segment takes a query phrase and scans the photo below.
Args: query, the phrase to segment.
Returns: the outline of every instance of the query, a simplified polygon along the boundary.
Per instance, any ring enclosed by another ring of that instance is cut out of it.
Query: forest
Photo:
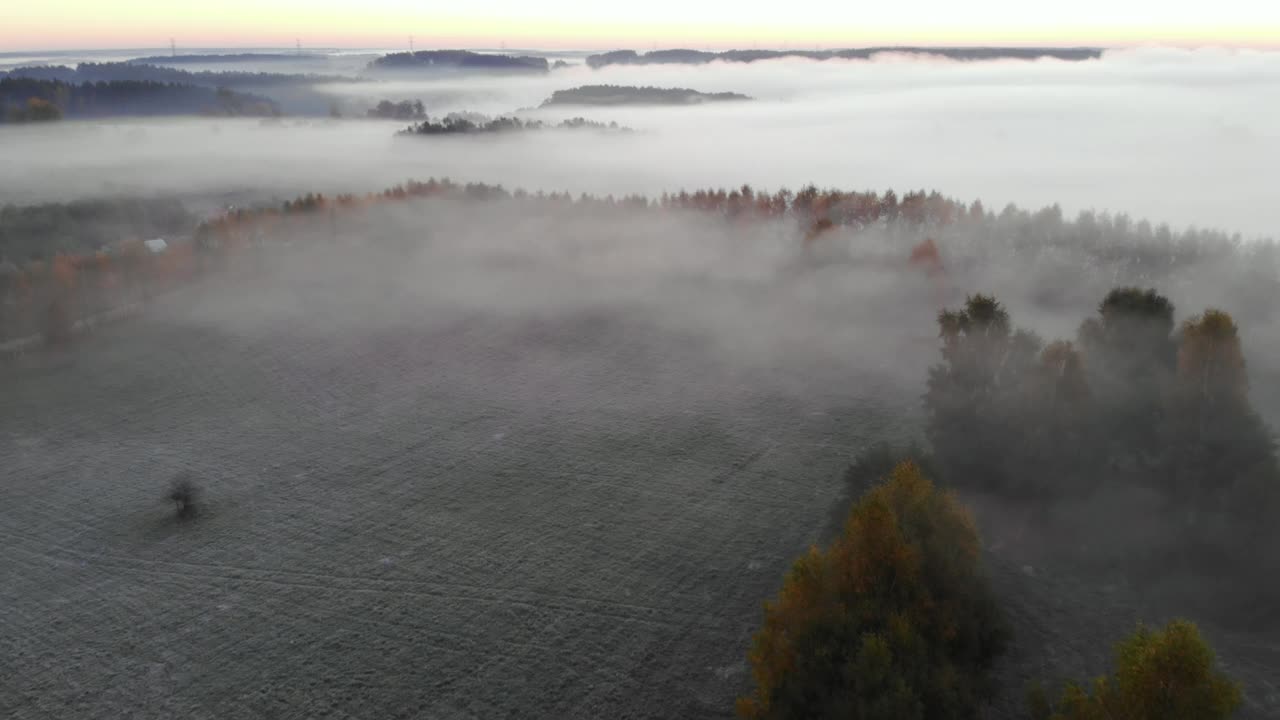
[[[0,262],[23,263],[33,260],[47,260],[57,255],[91,255],[117,242],[191,234],[197,219],[177,198],[120,197],[23,206],[7,205],[0,206]]]
[[[515,192],[501,186],[434,180],[410,182],[368,195],[307,195],[275,207],[241,208],[201,222],[194,232],[196,248],[236,247],[275,218],[351,212],[360,207],[435,197],[457,198],[471,202],[504,199],[535,206],[580,208],[585,212],[694,213],[739,226],[779,221],[793,228],[799,243],[816,250],[841,232],[865,233],[875,247],[886,241],[898,249],[886,260],[874,254],[827,257],[826,262],[879,263],[918,268],[940,283],[946,272],[936,248],[945,248],[950,266],[981,265],[997,258],[1017,258],[1032,299],[1046,307],[1057,307],[1104,295],[1111,288],[1101,276],[1082,283],[1079,268],[1103,266],[1134,283],[1179,289],[1196,279],[1208,267],[1233,279],[1224,292],[1240,309],[1240,317],[1253,322],[1269,322],[1278,311],[1270,300],[1280,294],[1280,247],[1271,241],[1243,243],[1238,236],[1195,228],[1177,230],[1118,215],[1084,212],[1069,220],[1056,205],[1032,212],[1009,205],[996,214],[978,202],[964,203],[936,192],[844,191],[809,186],[796,191],[760,192],[750,187],[665,193],[652,199],[638,194],[624,197]],[[1,251],[33,288],[46,282],[38,270],[28,271],[21,264],[58,255],[91,257],[98,247],[190,226],[191,217],[176,200],[130,200],[46,205],[32,208],[7,207],[0,211]],[[481,127],[472,116],[441,121],[445,127]],[[589,121],[573,119],[560,126],[597,127]],[[1034,336],[1019,333],[1021,348]],[[931,238],[922,244],[922,232]]]
[[[263,88],[279,86],[311,85],[338,82],[357,82],[356,78],[331,75],[296,74],[232,71],[191,71],[131,61],[125,62],[80,63],[75,67],[45,65],[14,68],[6,72],[0,71],[0,77],[54,80],[70,83],[131,81],[202,86],[216,88]]]
[[[514,117],[489,118],[483,115],[454,113],[443,117],[436,121],[427,118],[399,132],[398,135],[407,136],[466,135],[547,130],[589,130],[615,132],[634,132],[629,128],[620,126],[615,122],[608,123],[589,120],[582,117],[569,118],[557,123],[551,123],[538,120],[526,120]]]
[[[845,475],[854,501],[842,530],[825,550],[814,549],[796,561],[777,600],[769,603],[750,655],[757,689],[738,701],[743,718],[861,717],[890,718],[976,717],[997,690],[992,669],[1009,642],[1009,625],[983,571],[977,525],[956,497],[985,497],[1030,510],[1037,541],[1062,548],[1061,556],[1037,558],[1037,563],[1072,564],[1080,577],[1123,577],[1144,594],[1173,577],[1195,580],[1166,602],[1207,619],[1252,632],[1279,627],[1280,530],[1273,521],[1280,509],[1280,473],[1275,436],[1250,403],[1242,334],[1230,314],[1210,307],[1175,326],[1173,302],[1153,288],[1119,287],[1109,291],[1072,340],[1043,341],[1034,332],[1016,327],[1003,305],[991,295],[971,294],[962,307],[939,312],[940,361],[929,370],[924,397],[929,450],[882,446],[862,455]],[[1141,626],[1116,646],[1116,675],[1086,682],[1079,678],[1041,677],[1028,689],[1026,715],[1034,720],[1156,720],[1173,717],[1224,720],[1242,706],[1242,687],[1220,668],[1195,623],[1176,619],[1160,630]],[[1090,514],[1118,511],[1133,525],[1158,528],[1144,535],[1088,523]],[[1091,528],[1088,538],[1062,535],[1064,513],[1070,525]]]
[[[752,100],[749,96],[732,92],[705,93],[685,88],[669,88],[604,85],[589,85],[556,91],[542,103],[543,107],[562,105],[589,105],[606,106],[629,105],[690,105],[710,102],[741,101]]]
[[[70,85],[132,83],[152,83],[193,89],[168,92],[175,97],[172,107],[167,113],[157,109],[163,107],[163,101],[150,102],[146,111],[102,112],[98,116],[110,114],[136,114],[157,115],[202,112],[200,108],[192,109],[192,98],[213,91],[234,93],[223,97],[232,102],[219,104],[239,105],[229,114],[270,115],[263,106],[253,107],[256,103],[270,102],[280,113],[313,116],[322,116],[330,113],[334,99],[323,90],[326,84],[364,82],[362,78],[329,75],[231,71],[191,71],[130,61],[124,62],[82,63],[73,68],[64,66],[33,66],[16,68],[7,72],[0,71],[0,79],[54,81]],[[75,109],[66,113],[72,117],[82,116]]]
[[[86,82],[79,83],[18,77],[0,78],[0,122],[29,122],[65,118],[94,118],[128,116],[157,116],[183,114],[225,116],[272,117],[280,115],[280,107],[272,100],[263,96],[221,88],[213,88],[148,81],[129,80]],[[33,113],[32,108],[47,108],[43,112]]]
[[[394,102],[387,100],[383,100],[367,111],[367,117],[382,119],[409,120],[422,119],[426,118],[425,108],[421,100]]]
[[[464,50],[425,50],[413,52],[390,53],[374,60],[369,64],[369,71],[395,71],[422,70],[441,71],[445,70],[494,72],[499,73],[548,73],[551,67],[546,58],[536,57],[478,53]]]
[[[1119,287],[1102,297],[1095,316],[1083,319],[1074,339],[1044,342],[1035,331],[1018,328],[997,298],[981,294],[969,296],[962,308],[943,310],[938,317],[942,362],[930,370],[924,399],[928,417],[926,433],[940,477],[954,487],[989,493],[1040,511],[1072,498],[1138,496],[1131,507],[1148,521],[1163,519],[1166,532],[1154,534],[1144,546],[1104,544],[1096,553],[1075,553],[1076,563],[1125,569],[1125,576],[1142,580],[1154,569],[1175,567],[1206,577],[1231,577],[1235,598],[1215,591],[1221,620],[1251,626],[1280,621],[1272,609],[1280,595],[1274,556],[1251,549],[1275,547],[1280,538],[1271,520],[1280,509],[1280,475],[1273,432],[1250,404],[1242,335],[1233,316],[1212,306],[1175,325],[1173,302],[1153,288]]]

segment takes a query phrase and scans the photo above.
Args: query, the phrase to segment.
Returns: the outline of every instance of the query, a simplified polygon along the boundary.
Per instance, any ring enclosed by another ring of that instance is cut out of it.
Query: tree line
[[[243,97],[242,106],[265,101],[290,114],[320,116],[329,113],[335,99],[323,91],[324,84],[339,82],[364,82],[361,78],[330,75],[229,71],[191,71],[134,61],[124,62],[82,63],[74,67],[60,66],[30,66],[0,72],[0,78],[52,81],[78,86],[88,83],[155,83],[205,89],[209,91],[226,90]],[[172,113],[183,114],[202,111],[185,105],[173,109]],[[246,112],[242,110],[234,114],[266,114],[262,112]],[[144,114],[162,114],[153,110]]]
[[[1199,577],[1227,576],[1239,598],[1221,598],[1226,612],[1251,618],[1245,622],[1256,630],[1259,611],[1280,601],[1280,528],[1280,468],[1273,433],[1251,406],[1241,332],[1229,313],[1211,307],[1176,324],[1174,303],[1153,288],[1121,287],[1109,291],[1071,340],[1044,341],[1034,332],[1016,327],[1005,307],[991,295],[971,294],[961,307],[938,312],[940,359],[928,372],[924,401],[929,448],[895,452],[885,446],[864,454],[847,473],[850,485],[874,484],[849,512],[842,531],[827,549],[813,548],[795,562],[777,599],[768,603],[750,654],[756,688],[737,704],[743,718],[977,718],[994,691],[990,670],[1007,642],[1008,628],[982,572],[977,527],[956,499],[927,480],[930,474],[950,488],[993,494],[1032,508],[1132,485],[1156,492],[1163,502],[1147,507],[1177,527],[1170,545],[1154,549],[1129,545],[1111,548],[1109,560],[1133,574],[1140,564]],[[1086,684],[1068,680],[1057,695],[1035,687],[1027,699],[1032,720],[1163,720],[1167,718],[1225,719],[1242,704],[1241,687],[1216,667],[1214,655],[1193,623],[1180,619],[1159,630],[1142,627],[1116,645],[1116,671]]]
[[[432,70],[437,71],[480,71],[510,73],[547,73],[552,68],[546,59],[539,57],[481,53],[462,50],[428,50],[424,51],[391,53],[375,59],[367,67],[372,71]]]
[[[73,324],[102,312],[136,302],[160,287],[174,284],[189,271],[180,267],[185,259],[184,239],[189,237],[198,219],[174,198],[112,198],[26,206],[0,205],[0,342],[41,334],[54,341],[66,340]],[[163,237],[169,247],[164,257],[153,256],[142,241]]]
[[[1083,320],[1074,339],[1045,342],[1035,332],[1017,328],[1002,303],[989,295],[970,295],[963,307],[938,314],[943,360],[930,370],[924,399],[929,439],[941,478],[951,485],[996,493],[1032,507],[1047,507],[1063,498],[1083,497],[1133,487],[1156,493],[1162,502],[1149,508],[1171,527],[1171,539],[1151,548],[1114,547],[1114,563],[1132,562],[1135,577],[1146,567],[1175,567],[1207,577],[1231,577],[1240,597],[1221,599],[1236,614],[1258,600],[1280,601],[1280,533],[1273,521],[1280,513],[1280,470],[1273,433],[1250,403],[1248,375],[1239,328],[1230,313],[1211,307],[1176,324],[1174,303],[1152,288],[1121,287],[1106,293],[1093,316]]]
[[[467,135],[546,130],[590,130],[616,132],[633,132],[630,128],[620,126],[615,122],[604,123],[579,117],[570,118],[554,124],[538,120],[523,120],[519,118],[506,116],[497,118],[471,117],[455,114],[451,114],[433,122],[429,117],[397,133],[403,136]]]
[[[709,102],[742,101],[752,100],[749,96],[732,92],[707,93],[685,88],[663,88],[648,86],[587,85],[574,88],[554,91],[552,95],[542,103],[543,107],[562,105],[685,105]]]
[[[387,100],[382,100],[375,106],[367,111],[367,116],[372,118],[383,119],[408,120],[423,119],[427,118],[424,105],[421,100],[394,102]]]
[[[196,226],[197,219],[178,199],[171,197],[118,197],[114,198],[82,199],[69,202],[32,205],[0,205],[0,262],[21,263],[33,260],[48,260],[57,255],[91,255],[121,240],[189,235]]]
[[[335,195],[309,194],[273,207],[239,208],[204,221],[194,230],[196,257],[216,258],[237,248],[256,246],[270,237],[273,228],[294,218],[321,216],[336,219],[370,206],[429,198],[445,198],[465,202],[505,201],[552,209],[579,212],[696,213],[720,218],[731,224],[769,222],[795,226],[803,236],[822,237],[828,232],[874,230],[900,243],[902,267],[910,268],[912,252],[919,253],[921,237],[945,238],[949,248],[963,249],[979,263],[985,256],[1020,257],[1034,266],[1043,264],[1039,258],[1062,259],[1067,249],[1077,256],[1066,256],[1074,264],[1069,273],[1054,265],[1047,265],[1045,285],[1079,286],[1080,264],[1106,266],[1150,282],[1170,282],[1181,273],[1195,273],[1207,262],[1229,265],[1233,280],[1231,292],[1241,294],[1241,307],[1264,313],[1271,306],[1277,284],[1274,243],[1248,243],[1219,232],[1194,229],[1179,231],[1129,220],[1126,216],[1086,213],[1068,221],[1055,206],[1032,213],[1010,206],[995,214],[978,203],[965,204],[935,192],[915,191],[899,195],[894,192],[821,190],[813,186],[794,191],[761,192],[748,187],[666,193],[654,198],[638,195],[604,197],[510,190],[498,185],[433,180],[408,182],[376,193]],[[5,241],[26,253],[46,240],[47,233],[34,226]],[[31,255],[9,254],[15,272],[28,274],[28,282],[40,285],[44,276],[21,266]],[[68,246],[58,251],[72,256],[95,253]],[[40,315],[33,305],[25,312]]]
[[[230,90],[147,81],[123,81],[70,83],[59,80],[45,80],[16,77],[0,78],[0,120],[11,122],[31,122],[73,118],[86,118],[120,116],[150,116],[180,114],[267,117],[277,116],[281,113],[274,101],[264,97]]]
[[[1073,61],[1080,61],[1100,58],[1103,50],[1096,48],[966,47],[879,46],[875,47],[829,50],[776,50],[760,49],[714,52],[685,49],[656,50],[642,53],[631,50],[619,50],[587,56],[586,65],[594,69],[615,65],[681,64],[700,65],[716,61],[744,63],[795,57],[823,61],[833,59],[853,59],[866,60],[883,53],[919,55],[966,61],[1013,59],[1030,60],[1045,58]]]
[[[0,77],[61,81],[70,84],[109,82],[149,82],[217,88],[265,88],[274,86],[305,85],[339,82],[358,82],[357,78],[333,75],[298,74],[234,71],[192,71],[133,61],[125,62],[80,63],[74,67],[55,65],[25,66],[0,72]]]
[[[153,250],[141,239],[122,241],[108,250],[73,255],[57,254],[48,259],[32,260],[19,267],[11,263],[0,263],[0,342],[40,336],[51,345],[70,341],[76,328],[92,324],[94,319],[106,313],[131,307],[151,299],[155,294],[191,282],[202,269],[190,238],[166,238],[163,250]]]

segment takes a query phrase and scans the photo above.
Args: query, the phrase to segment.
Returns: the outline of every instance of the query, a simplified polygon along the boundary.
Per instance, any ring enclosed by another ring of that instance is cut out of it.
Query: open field
[[[234,301],[219,297],[221,324],[200,324],[208,292],[194,291],[133,321],[105,329],[70,352],[27,358],[22,366],[2,369],[0,536],[4,537],[0,714],[6,717],[724,717],[746,678],[745,651],[765,597],[775,591],[791,558],[817,537],[851,450],[878,429],[853,418],[854,397],[824,393],[820,378],[782,378],[768,369],[728,366],[697,337],[682,337],[620,309],[520,318],[434,305],[363,332],[325,323],[345,300],[314,276],[289,286],[298,302],[285,308],[277,293],[246,286]],[[192,523],[179,524],[161,498],[171,476],[191,472],[206,491],[207,509]],[[854,389],[860,408],[887,394],[873,383]]]
[[[418,227],[412,250],[327,239],[163,297],[138,318],[102,327],[70,349],[30,354],[0,369],[0,578],[0,716],[18,718],[728,717],[749,679],[745,654],[762,609],[796,554],[823,536],[847,461],[867,443],[914,434],[924,369],[936,356],[928,281],[878,270],[796,265],[771,229],[749,230],[685,219],[639,217],[628,223],[504,215],[499,205],[456,214],[428,203],[376,219],[365,230],[393,240]],[[1015,647],[1001,669],[1005,692],[992,717],[1019,718],[1025,680],[1101,673],[1113,643],[1138,620],[1163,617],[1123,589],[1095,587],[1054,566],[1023,573],[1016,543],[989,531],[994,583],[1014,622]],[[1247,717],[1273,717],[1280,705],[1273,674],[1280,661],[1273,639],[1206,630],[1228,668],[1247,684]],[[204,490],[204,509],[194,521],[178,522],[163,497],[171,478],[188,472]],[[1010,524],[988,510],[978,515],[985,531]]]

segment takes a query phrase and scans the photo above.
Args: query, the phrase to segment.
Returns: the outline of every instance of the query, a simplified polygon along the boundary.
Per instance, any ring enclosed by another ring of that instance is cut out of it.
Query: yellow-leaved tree
[[[1152,631],[1142,627],[1117,646],[1116,669],[1112,676],[1097,678],[1090,689],[1068,684],[1056,708],[1033,701],[1033,720],[1224,720],[1232,715],[1241,702],[1241,691],[1238,685],[1214,668],[1214,655],[1192,622],[1177,619],[1160,630]]]

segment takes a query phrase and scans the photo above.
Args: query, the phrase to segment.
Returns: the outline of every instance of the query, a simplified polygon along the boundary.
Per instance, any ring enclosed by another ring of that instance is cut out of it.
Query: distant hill
[[[590,105],[605,106],[628,105],[690,105],[710,102],[741,101],[752,100],[749,96],[730,92],[706,93],[684,88],[669,88],[599,85],[591,85],[553,92],[551,97],[542,103],[543,107],[559,105]]]
[[[288,74],[257,72],[222,72],[204,71],[196,72],[175,68],[163,67],[131,61],[131,62],[82,63],[73,68],[65,66],[33,66],[16,68],[8,71],[8,76],[47,80],[58,80],[70,83],[128,81],[144,81],[215,87],[239,88],[244,87],[257,88],[286,85],[309,85],[332,82],[351,82],[356,79],[350,77],[308,74]]]
[[[273,116],[281,114],[279,108],[270,98],[231,90],[145,81],[126,81],[71,83],[60,81],[11,76],[0,78],[0,122],[21,117],[21,110],[34,99],[55,105],[66,118],[90,118],[132,116],[197,115],[240,116]]]
[[[717,61],[749,63],[753,61],[795,57],[819,60],[842,59],[868,59],[879,53],[896,53],[944,57],[952,60],[971,61],[1006,59],[1032,60],[1042,58],[1077,61],[1101,58],[1102,49],[1093,48],[937,47],[904,46],[885,46],[864,48],[832,50],[732,50],[718,53],[686,49],[659,50],[646,53],[624,50],[592,55],[585,60],[589,67],[598,68],[610,65],[687,64],[703,64]]]
[[[142,64],[204,64],[250,62],[278,62],[305,60],[326,60],[328,56],[317,54],[280,53],[236,53],[234,54],[190,54],[166,56],[151,56],[132,59],[127,62]]]
[[[145,82],[193,86],[214,90],[224,88],[243,93],[268,95],[281,112],[296,115],[323,116],[328,114],[335,100],[323,92],[324,84],[340,82],[361,82],[359,78],[327,75],[256,72],[224,72],[204,71],[194,72],[178,68],[156,66],[135,62],[82,63],[73,68],[65,66],[33,66],[16,68],[7,73],[7,77],[57,81],[73,84],[108,82]]]
[[[389,54],[373,60],[369,65],[369,71],[440,70],[457,70],[493,72],[548,73],[551,67],[545,58],[528,56],[516,56],[478,53],[461,50],[433,50]]]

